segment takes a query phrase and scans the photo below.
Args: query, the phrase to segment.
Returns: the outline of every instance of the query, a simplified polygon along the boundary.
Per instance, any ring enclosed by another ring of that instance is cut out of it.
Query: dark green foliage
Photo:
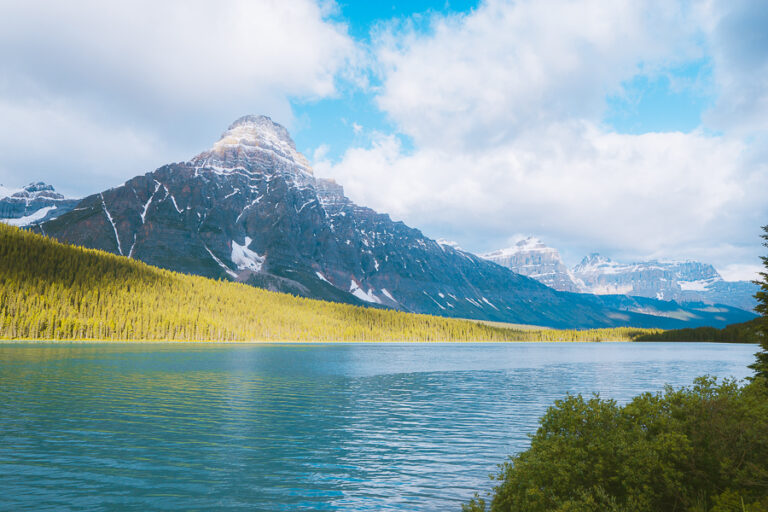
[[[478,496],[463,507],[464,512],[551,512],[623,511],[640,512],[768,512],[768,348],[768,257],[762,257],[767,271],[761,273],[758,312],[764,316],[748,322],[730,325],[723,329],[704,328],[676,330],[637,336],[636,340],[659,341],[703,341],[760,342],[762,349],[752,366],[757,376],[745,387],[730,379],[718,384],[715,379],[703,377],[696,380],[693,387],[677,390],[667,387],[664,393],[640,395],[623,407],[612,400],[571,396],[557,402],[545,414],[528,450],[511,458],[495,478],[500,482],[489,501]],[[766,225],[763,237],[768,248],[768,229]]]
[[[760,273],[761,281],[754,281],[762,288],[754,295],[758,301],[758,306],[754,309],[762,315],[759,327],[759,332],[761,335],[760,343],[762,350],[756,354],[756,362],[749,367],[755,371],[755,378],[762,378],[768,383],[768,256],[761,257],[766,270]],[[762,228],[764,232],[761,236],[764,240],[763,246],[768,247],[768,224]]]
[[[668,341],[691,342],[715,342],[738,343],[759,343],[762,339],[760,332],[762,328],[763,318],[757,318],[746,322],[729,325],[721,329],[710,327],[704,327],[668,330],[660,332],[643,334],[636,337],[634,341]]]
[[[678,390],[667,388],[664,393],[640,395],[623,407],[611,400],[570,396],[555,403],[541,420],[541,426],[533,437],[530,449],[512,458],[496,477],[500,482],[490,503],[478,497],[462,508],[466,512],[491,511],[495,512],[594,511],[633,511],[641,512],[688,511],[693,512],[768,511],[768,391],[762,386],[752,384],[741,387],[734,381],[717,382],[709,378],[699,378],[692,387]]]

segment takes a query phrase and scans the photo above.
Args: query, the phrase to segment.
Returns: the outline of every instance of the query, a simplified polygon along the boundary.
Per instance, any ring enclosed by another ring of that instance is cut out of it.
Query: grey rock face
[[[17,226],[24,227],[51,220],[73,209],[79,200],[68,198],[55,191],[53,187],[42,182],[34,182],[18,190],[3,189],[0,185],[0,221]]]
[[[520,241],[515,246],[483,255],[487,259],[504,266],[518,273],[535,279],[557,290],[602,295],[625,295],[686,303],[723,304],[750,311],[756,306],[754,296],[758,286],[746,281],[726,282],[712,265],[694,261],[673,262],[646,261],[627,264],[617,262],[594,252],[570,270],[565,266],[556,250],[531,237]]]
[[[496,251],[482,255],[483,258],[508,268],[519,274],[533,278],[544,284],[557,290],[577,293],[584,291],[562,260],[558,251],[543,244],[540,240],[530,237],[516,243],[513,247]]]
[[[757,286],[747,281],[728,282],[724,280],[712,265],[694,261],[672,262],[649,261],[627,264],[618,263],[596,254],[587,257],[573,269],[573,275],[586,286],[586,291],[599,294],[616,293],[689,303],[724,304],[751,311],[757,305],[753,295],[757,292]]]
[[[420,231],[348,200],[341,186],[330,180],[316,179],[307,160],[297,150],[287,131],[264,116],[246,116],[233,123],[211,149],[185,162],[166,165],[117,187],[84,199],[75,210],[41,225],[38,229],[62,241],[105,250],[176,271],[238,281],[273,290],[315,298],[429,314],[560,327],[580,327],[626,325],[669,326],[692,325],[668,317],[634,313],[625,308],[620,315],[616,309],[575,294],[560,293],[540,283],[468,253],[427,238]],[[704,312],[693,321],[699,324],[722,324]]]

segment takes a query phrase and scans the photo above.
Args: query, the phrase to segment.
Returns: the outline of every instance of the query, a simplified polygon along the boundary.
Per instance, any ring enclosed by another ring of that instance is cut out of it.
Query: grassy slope
[[[153,340],[266,341],[579,341],[627,340],[650,331],[635,329],[604,329],[585,331],[524,330],[462,320],[358,307],[300,298],[233,283],[174,273],[109,253],[65,245],[39,235],[0,224],[0,339]]]

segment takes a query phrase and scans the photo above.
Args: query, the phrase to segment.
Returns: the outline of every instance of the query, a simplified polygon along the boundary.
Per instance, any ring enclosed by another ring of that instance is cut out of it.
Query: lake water
[[[507,455],[524,449],[546,407],[567,393],[594,393],[624,401],[641,392],[660,390],[665,383],[688,386],[697,375],[746,377],[756,345],[673,343],[523,343],[515,344],[337,344],[310,345],[120,344],[0,344],[0,510],[348,510],[456,511],[476,491],[491,488],[488,476]]]

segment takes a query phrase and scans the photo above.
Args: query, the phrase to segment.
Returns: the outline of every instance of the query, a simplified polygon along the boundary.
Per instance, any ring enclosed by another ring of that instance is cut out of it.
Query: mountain
[[[59,240],[127,256],[162,268],[214,278],[229,279],[272,290],[313,298],[447,316],[558,327],[632,326],[674,327],[695,325],[720,325],[745,320],[738,311],[712,313],[687,311],[691,316],[686,321],[605,306],[586,296],[558,292],[538,282],[446,244],[440,244],[403,223],[352,202],[344,194],[342,186],[330,180],[315,178],[307,159],[297,151],[286,129],[263,116],[246,116],[234,122],[211,148],[187,161],[165,165],[152,172],[130,179],[124,185],[84,198],[74,210],[35,228]]]
[[[481,256],[521,274],[531,277],[557,290],[602,295],[626,295],[685,303],[722,304],[750,311],[757,305],[754,298],[758,286],[746,281],[726,282],[712,265],[694,261],[673,262],[647,261],[626,264],[614,261],[597,253],[589,255],[571,269],[567,268],[556,249],[547,246],[537,239],[530,237],[509,248],[492,252]]]
[[[388,340],[397,341],[485,341],[559,339],[626,338],[649,333],[633,329],[609,329],[602,331],[542,331],[518,330],[466,320],[444,318],[304,299],[229,282],[165,271],[125,257],[63,244],[26,230],[0,224],[0,339],[67,340],[129,340],[286,341]]]
[[[724,280],[712,265],[695,261],[665,262],[654,260],[627,264],[619,263],[598,254],[593,254],[586,257],[571,270],[578,281],[584,285],[587,292],[601,294],[624,294],[670,300],[686,303],[693,302],[701,302],[709,304],[725,304],[751,311],[757,305],[754,296],[758,289],[757,285],[746,281],[729,282]]]
[[[579,285],[571,272],[564,264],[557,250],[547,246],[532,236],[517,242],[514,246],[482,255],[481,257],[508,268],[519,274],[533,278],[546,285],[560,291],[577,292],[583,292],[583,287]]]
[[[21,227],[29,226],[53,219],[73,209],[79,200],[66,197],[56,192],[53,187],[42,182],[34,182],[20,189],[10,189],[0,185],[0,222]]]

